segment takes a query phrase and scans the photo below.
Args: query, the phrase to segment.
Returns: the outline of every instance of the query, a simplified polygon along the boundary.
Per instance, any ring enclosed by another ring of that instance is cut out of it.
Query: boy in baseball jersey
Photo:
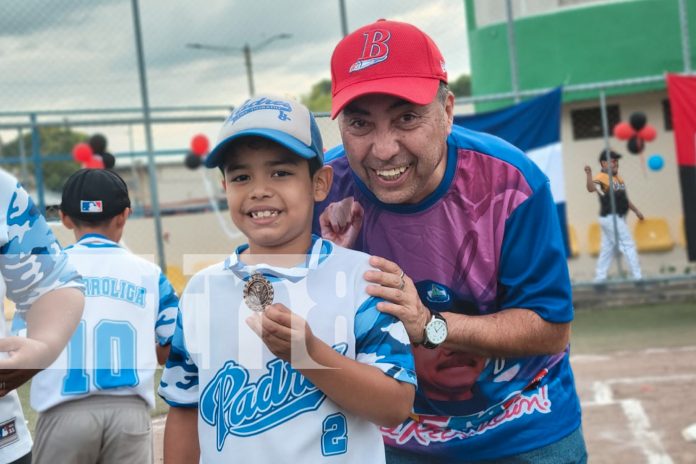
[[[326,197],[333,171],[324,165],[320,133],[312,114],[298,102],[275,96],[254,97],[235,110],[223,125],[216,148],[207,156],[206,166],[220,168],[232,220],[249,240],[226,260],[194,275],[183,292],[171,351],[158,392],[171,406],[165,430],[165,462],[175,463],[219,463],[251,461],[263,463],[384,462],[384,450],[379,425],[395,425],[408,416],[414,396],[415,375],[412,355],[406,331],[399,320],[376,309],[377,300],[367,295],[363,273],[369,269],[367,254],[341,248],[310,233],[314,203]],[[200,449],[191,445],[195,436]]]
[[[133,254],[119,245],[131,209],[126,183],[113,170],[83,169],[74,173],[67,181],[62,194],[61,217],[63,224],[74,232],[77,243],[65,249],[70,261],[83,276],[86,290],[86,302],[83,317],[69,344],[50,368],[37,375],[31,385],[31,406],[40,413],[37,425],[33,454],[35,463],[150,463],[152,459],[151,421],[148,410],[154,407],[154,374],[158,364],[166,359],[175,323],[178,299],[171,285],[158,266]]]
[[[635,213],[639,220],[643,220],[644,216],[640,211],[628,198],[625,182],[619,174],[619,159],[623,156],[612,150],[602,150],[598,156],[602,171],[593,177],[591,168],[585,165],[586,181],[586,189],[591,193],[597,192],[600,204],[600,215],[599,222],[601,229],[601,245],[596,267],[595,282],[601,282],[605,281],[617,248],[625,256],[635,280],[643,278],[635,243],[626,222],[626,216],[629,209]],[[609,189],[610,181],[609,173],[610,169],[614,196],[615,214],[612,214],[610,193]],[[618,245],[615,241],[618,236]]]

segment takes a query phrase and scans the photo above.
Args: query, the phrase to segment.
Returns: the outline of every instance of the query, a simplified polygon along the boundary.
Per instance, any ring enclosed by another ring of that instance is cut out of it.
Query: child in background
[[[83,277],[86,290],[86,302],[83,317],[68,346],[50,368],[36,375],[31,386],[31,406],[40,413],[36,428],[34,450],[34,463],[104,464],[109,463],[151,463],[153,458],[150,409],[154,407],[154,375],[157,365],[165,362],[174,329],[178,299],[171,285],[158,266],[118,246],[131,208],[126,184],[115,172],[101,169],[83,169],[73,174],[64,185],[60,213],[63,224],[74,232],[77,243],[65,249],[71,263]]]

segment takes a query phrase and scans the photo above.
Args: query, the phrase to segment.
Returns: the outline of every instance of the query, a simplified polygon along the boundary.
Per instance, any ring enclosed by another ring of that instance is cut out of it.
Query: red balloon
[[[655,139],[657,135],[656,130],[653,126],[647,124],[638,132],[638,136],[647,142],[651,142]]]
[[[613,133],[616,138],[620,140],[628,140],[635,135],[635,131],[628,122],[620,122],[614,126]]]
[[[79,143],[75,145],[72,151],[73,157],[75,161],[82,163],[86,163],[93,158],[93,151],[89,144],[82,142],[84,143]]]
[[[197,156],[202,157],[208,152],[209,148],[209,140],[205,135],[201,134],[196,134],[191,140],[190,148],[192,153],[193,153]]]
[[[104,164],[102,158],[100,157],[95,156],[83,164],[84,169],[85,168],[92,169],[104,169]]]

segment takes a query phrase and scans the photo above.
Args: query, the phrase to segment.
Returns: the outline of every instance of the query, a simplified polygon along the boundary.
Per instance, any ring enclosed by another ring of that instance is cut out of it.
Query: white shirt
[[[171,351],[159,390],[162,397],[171,405],[177,407],[198,407],[198,431],[202,463],[246,462],[265,463],[292,462],[303,463],[384,463],[384,446],[378,426],[342,409],[286,362],[274,356],[244,321],[252,313],[243,300],[243,288],[252,273],[262,273],[274,288],[274,302],[282,303],[306,320],[315,335],[347,357],[379,368],[387,375],[404,382],[415,384],[414,365],[407,334],[400,321],[375,309],[378,300],[367,295],[363,273],[370,268],[367,255],[335,246],[330,242],[316,238],[303,266],[282,268],[263,265],[247,266],[240,259],[241,247],[224,262],[201,271],[190,280],[180,302],[180,311]]]

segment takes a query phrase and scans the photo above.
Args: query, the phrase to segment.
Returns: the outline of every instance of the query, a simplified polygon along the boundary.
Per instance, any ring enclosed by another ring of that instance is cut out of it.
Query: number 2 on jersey
[[[129,387],[136,386],[139,382],[136,368],[136,333],[132,325],[125,321],[102,320],[94,328],[93,338],[94,348],[93,358],[94,366],[91,373],[95,387],[101,390],[120,387]],[[66,375],[63,379],[62,394],[67,395],[83,394],[89,391],[90,375],[87,371],[86,362],[86,325],[83,319],[79,324],[73,336],[68,344],[67,354],[68,362]]]
[[[329,415],[325,418],[322,424],[323,433],[321,446],[323,456],[329,456],[343,454],[347,452],[347,424],[345,416],[341,413],[337,413]]]

